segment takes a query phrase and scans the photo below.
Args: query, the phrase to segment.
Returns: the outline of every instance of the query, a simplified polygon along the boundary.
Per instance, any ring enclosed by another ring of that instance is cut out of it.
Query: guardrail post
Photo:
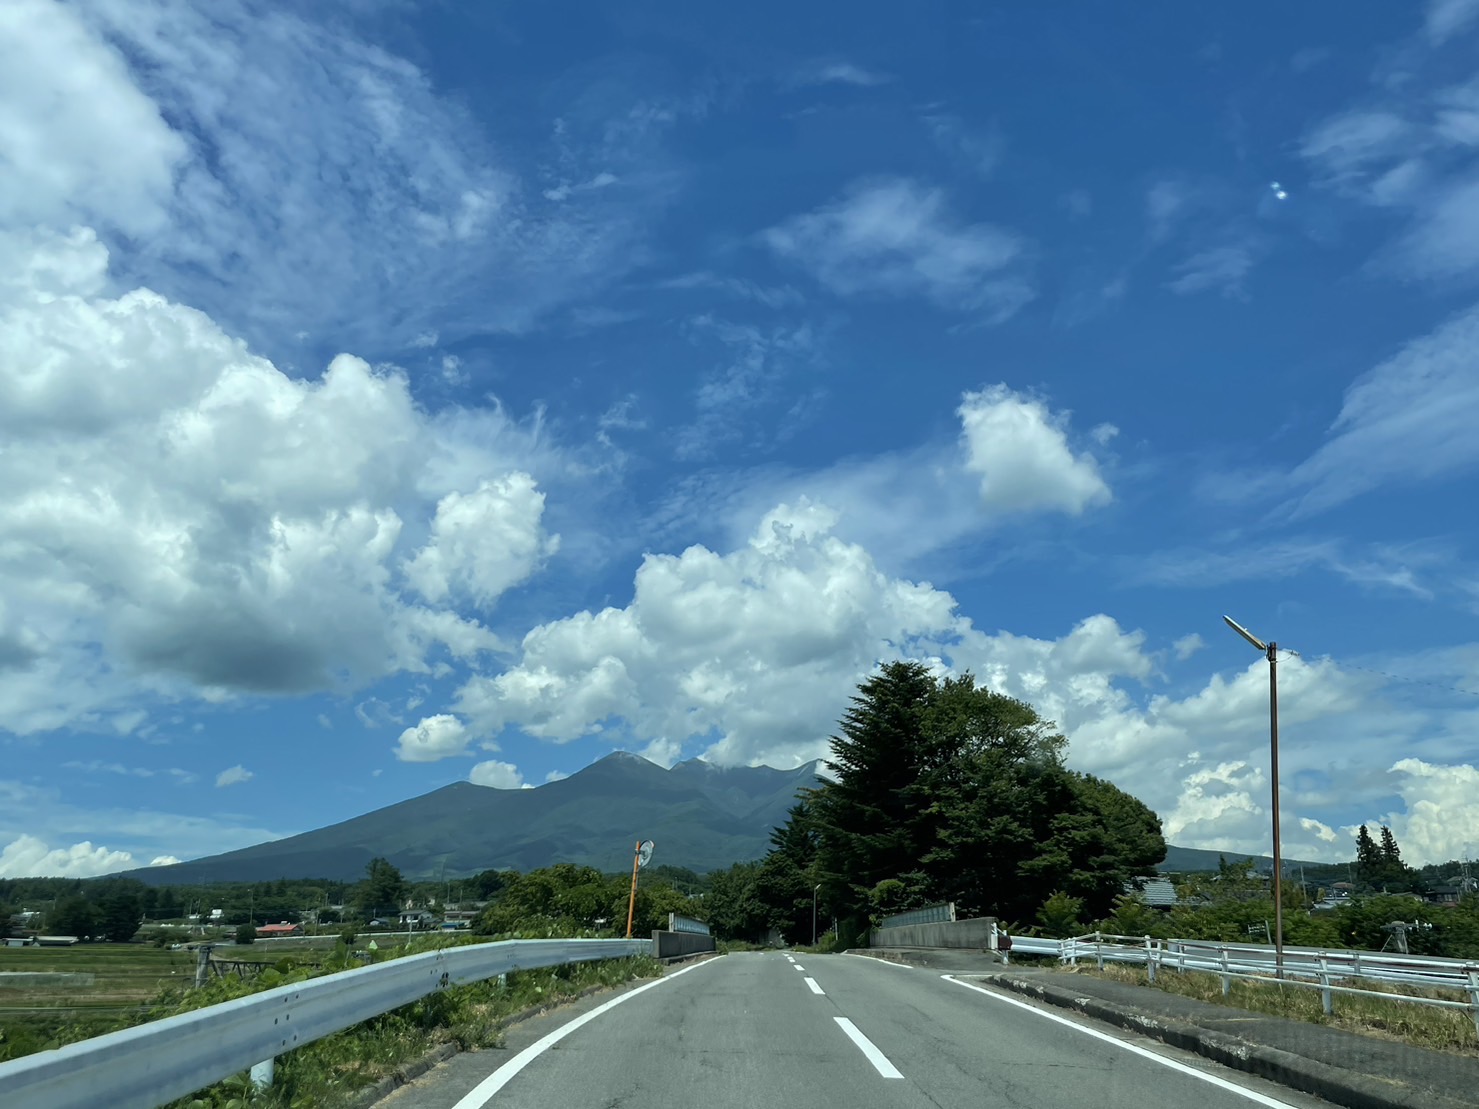
[[[1476,1032],[1479,1032],[1479,968],[1466,967],[1470,1000],[1470,1014],[1476,1028]]]
[[[253,1088],[260,1091],[268,1089],[273,1082],[275,1067],[275,1058],[269,1058],[252,1066],[250,1070],[250,1081]]]
[[[1149,982],[1156,983],[1157,968],[1152,938],[1147,934],[1144,938],[1146,956],[1146,962]]]
[[[1103,942],[1102,931],[1095,930],[1095,950],[1097,958],[1097,966],[1098,970],[1103,971],[1104,967]]]
[[[1229,996],[1231,988],[1231,978],[1229,972],[1229,959],[1226,944],[1219,947],[1222,970],[1221,982],[1223,996]]]
[[[1319,977],[1322,987],[1322,1007],[1324,1014],[1328,1016],[1333,1014],[1333,993],[1330,987],[1330,975],[1327,955],[1322,951],[1319,956],[1320,968]]]
[[[207,983],[209,975],[209,963],[211,948],[211,944],[202,944],[196,949],[197,961],[194,983],[195,988],[201,988]]]

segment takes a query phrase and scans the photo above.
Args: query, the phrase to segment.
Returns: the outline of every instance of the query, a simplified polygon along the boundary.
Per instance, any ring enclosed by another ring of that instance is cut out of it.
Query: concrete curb
[[[1102,1022],[1143,1034],[1181,1049],[1193,1052],[1227,1067],[1250,1073],[1352,1109],[1472,1109],[1473,1101],[1459,1101],[1428,1090],[1418,1090],[1346,1070],[1180,1020],[1151,1015],[1096,998],[1077,995],[1070,989],[1052,986],[1001,973],[983,978],[1003,988],[1055,1006],[1076,1011]]]

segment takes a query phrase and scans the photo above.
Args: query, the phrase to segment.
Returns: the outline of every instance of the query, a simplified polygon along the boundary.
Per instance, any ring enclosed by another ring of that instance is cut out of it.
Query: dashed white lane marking
[[[833,1018],[844,1032],[862,1052],[883,1078],[902,1079],[903,1075],[893,1065],[888,1059],[848,1018],[839,1016]]]
[[[813,977],[808,976],[804,980],[814,994],[820,995],[824,995],[824,992]]]
[[[650,989],[660,986],[700,967],[722,961],[721,957],[700,962],[633,989],[610,1000],[554,1030],[524,1049],[482,1081],[457,1102],[453,1109],[481,1109],[512,1079],[546,1050],[565,1037],[609,1010]]]
[[[799,964],[793,964],[794,969],[804,972],[804,967]]]
[[[1242,1096],[1255,1103],[1273,1109],[1296,1109],[1291,1104],[1262,1094],[1156,1053],[1093,1028],[1081,1024],[1058,1014],[1040,1009],[1026,1002],[956,979],[951,974],[940,975],[947,982],[973,990],[995,1000],[1024,1009],[1046,1019],[1059,1023],[1084,1034],[1124,1049],[1154,1062]]]

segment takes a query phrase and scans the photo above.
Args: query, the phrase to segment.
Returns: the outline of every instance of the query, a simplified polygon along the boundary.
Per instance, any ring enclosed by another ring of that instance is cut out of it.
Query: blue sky
[[[1070,761],[1145,798],[1177,844],[1261,852],[1268,845],[1267,665],[1220,623],[1224,612],[1298,652],[1281,663],[1286,854],[1345,859],[1358,822],[1389,822],[1412,861],[1448,860],[1479,843],[1479,497],[1479,0],[1207,10],[1079,3],[1051,14],[968,5],[881,6],[501,4],[352,0],[310,6],[173,0],[19,0],[0,14],[0,703],[0,874],[93,873],[217,852],[322,825],[462,779],[512,789],[573,772],[610,751],[789,766],[819,755],[853,685],[880,660],[916,656],[1034,702],[1070,735]]]

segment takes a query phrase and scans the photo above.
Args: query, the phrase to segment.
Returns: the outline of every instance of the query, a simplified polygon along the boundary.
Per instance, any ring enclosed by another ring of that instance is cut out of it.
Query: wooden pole
[[[641,846],[640,840],[635,847],[629,903],[629,911],[626,932],[626,938],[630,940],[632,933],[635,901]]]

